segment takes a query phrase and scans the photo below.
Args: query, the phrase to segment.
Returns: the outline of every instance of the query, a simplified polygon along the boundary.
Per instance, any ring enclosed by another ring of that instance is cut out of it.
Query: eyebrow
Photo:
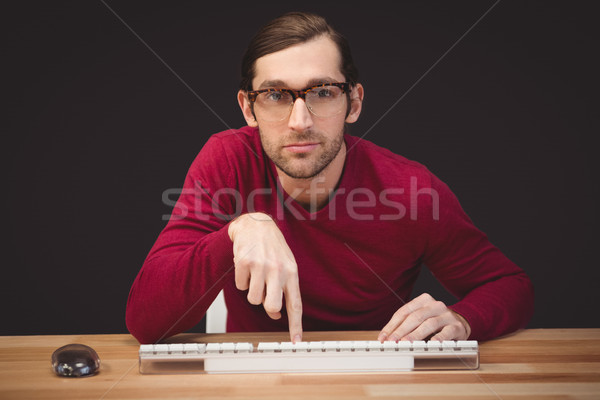
[[[289,86],[284,81],[280,80],[268,80],[261,83],[258,89],[271,88],[288,88]],[[320,78],[315,78],[311,79],[306,83],[306,87],[310,87],[326,83],[338,82],[339,81],[330,77],[322,77]]]

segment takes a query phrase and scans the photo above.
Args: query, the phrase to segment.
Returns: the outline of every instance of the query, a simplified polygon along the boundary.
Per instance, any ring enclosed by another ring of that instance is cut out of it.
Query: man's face
[[[321,172],[338,156],[343,156],[340,151],[344,145],[343,136],[346,115],[347,99],[344,95],[343,112],[327,118],[317,117],[309,111],[302,99],[296,99],[289,118],[277,122],[267,121],[261,117],[260,112],[255,113],[264,150],[281,172],[293,178],[302,179],[312,178]],[[326,82],[345,82],[344,76],[340,70],[340,54],[334,42],[326,36],[321,37],[256,59],[255,71],[256,75],[252,82],[254,90],[269,88],[288,88],[298,90]]]

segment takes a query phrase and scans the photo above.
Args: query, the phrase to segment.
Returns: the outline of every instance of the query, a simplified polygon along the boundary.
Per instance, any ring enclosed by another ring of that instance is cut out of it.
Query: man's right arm
[[[228,233],[229,221],[237,211],[234,197],[225,195],[215,196],[221,188],[237,188],[236,182],[221,141],[217,138],[210,138],[190,167],[178,200],[172,212],[169,222],[160,234],[148,255],[131,288],[127,304],[126,321],[129,331],[142,343],[153,343],[180,332],[188,330],[200,322],[212,302],[224,285],[226,276],[233,273],[233,246]]]
[[[233,274],[233,250],[226,223],[222,223],[220,227],[208,227],[213,224],[202,224],[192,218],[177,219],[172,217],[166,228],[162,231],[139,272],[131,288],[127,304],[126,321],[129,331],[142,343],[154,343],[162,339],[190,329],[200,322],[212,302],[224,285],[228,275]],[[183,194],[178,204],[183,204]]]
[[[292,342],[302,341],[302,304],[300,292],[297,265],[293,254],[286,242],[284,236],[270,216],[256,212],[242,215],[231,223],[228,229],[229,235],[233,243],[236,287],[240,290],[248,290],[247,298],[250,303],[256,305],[262,304],[269,317],[273,319],[281,318],[282,301],[285,295],[286,309],[288,318],[290,338]]]
[[[219,192],[226,193],[237,189],[237,184],[220,141],[211,139],[204,147],[188,172],[182,192],[174,208],[169,222],[153,246],[132,286],[127,303],[126,321],[129,331],[142,343],[153,343],[170,336],[190,329],[200,321],[219,292],[235,272],[236,286],[241,290],[249,290],[248,301],[253,304],[262,304],[271,318],[279,319],[284,294],[290,329],[291,341],[297,341],[302,335],[301,317],[302,310],[296,262],[281,232],[275,223],[268,215],[260,213],[244,214],[229,222],[239,212],[236,202],[236,196],[214,195]]]
[[[223,285],[224,279],[235,269],[236,288],[249,291],[247,296],[249,303],[263,306],[268,315],[275,320],[281,318],[281,310],[285,299],[291,342],[302,341],[302,306],[296,261],[280,230],[268,215],[261,213],[252,213],[242,215],[219,230],[203,236],[192,245],[179,251],[169,251],[168,247],[161,246],[163,240],[171,236],[170,231],[175,228],[165,228],[155,246],[163,251],[153,250],[144,264],[131,289],[127,309],[127,324],[130,331],[141,343],[152,343],[189,329],[198,323]],[[179,226],[178,234],[182,233]]]

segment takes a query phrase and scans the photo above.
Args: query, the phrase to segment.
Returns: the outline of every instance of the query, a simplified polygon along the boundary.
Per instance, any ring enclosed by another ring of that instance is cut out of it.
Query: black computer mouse
[[[52,368],[57,375],[64,377],[77,377],[90,376],[96,374],[100,367],[100,360],[96,351],[87,345],[79,344],[69,344],[55,350],[52,356]]]

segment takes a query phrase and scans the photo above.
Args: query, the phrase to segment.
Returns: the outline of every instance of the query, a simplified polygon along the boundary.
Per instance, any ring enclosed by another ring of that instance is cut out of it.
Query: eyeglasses
[[[259,114],[265,121],[281,121],[289,117],[294,103],[298,98],[302,98],[310,112],[319,117],[331,117],[340,113],[345,110],[344,98],[343,94],[349,92],[350,84],[347,82],[336,82],[334,83],[324,83],[300,90],[296,90],[284,88],[271,88],[252,91],[248,91],[247,94],[249,100],[253,106],[253,110]]]

